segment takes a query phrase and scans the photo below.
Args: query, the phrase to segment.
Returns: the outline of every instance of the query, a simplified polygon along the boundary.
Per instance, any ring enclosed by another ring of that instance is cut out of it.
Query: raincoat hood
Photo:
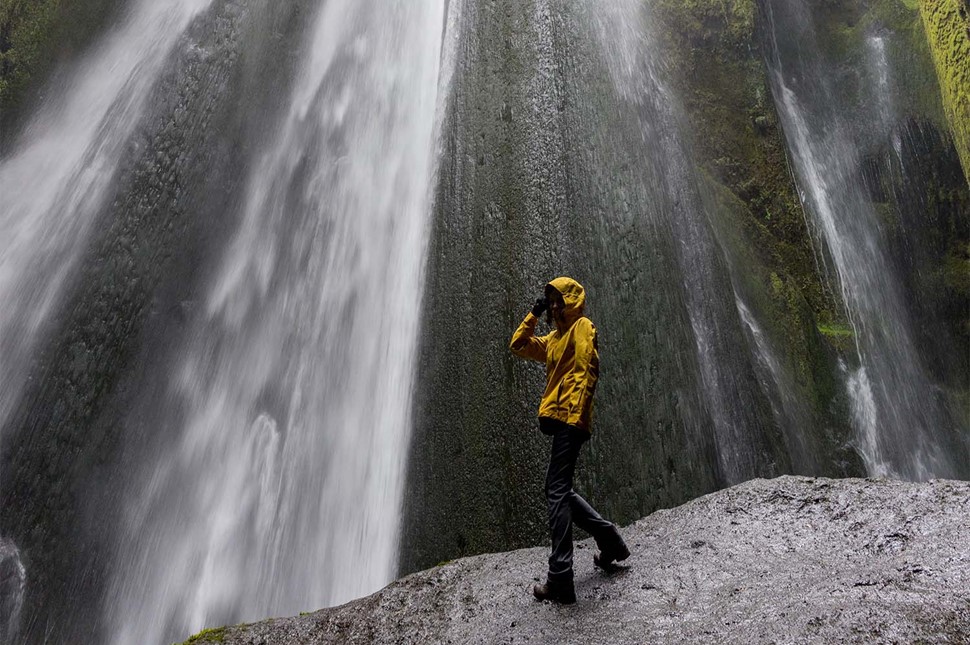
[[[569,326],[582,316],[585,302],[585,292],[583,287],[576,281],[568,277],[558,277],[547,284],[555,289],[562,295],[565,305],[564,312],[564,316]]]

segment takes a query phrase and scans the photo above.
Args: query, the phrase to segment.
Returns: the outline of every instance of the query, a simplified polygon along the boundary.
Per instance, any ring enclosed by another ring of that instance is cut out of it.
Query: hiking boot
[[[613,568],[614,562],[626,560],[630,555],[630,551],[621,538],[617,545],[608,550],[606,549],[596,553],[593,558],[594,565],[605,570],[609,570]]]
[[[548,581],[544,584],[534,586],[533,593],[536,599],[541,601],[546,600],[563,604],[572,604],[576,602],[576,597],[573,583],[571,580],[567,582],[558,582]]]

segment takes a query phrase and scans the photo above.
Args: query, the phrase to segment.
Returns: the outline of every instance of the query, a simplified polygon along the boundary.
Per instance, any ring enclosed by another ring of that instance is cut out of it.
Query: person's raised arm
[[[531,310],[513,334],[509,347],[512,352],[521,357],[545,363],[547,341],[546,337],[535,337],[535,330],[539,317],[546,308],[547,304],[544,298],[539,298]]]
[[[599,374],[596,332],[595,326],[588,318],[580,318],[576,323],[574,331],[574,363],[572,369],[566,378],[572,379],[575,384],[575,394],[571,399],[571,403],[566,422],[571,425],[579,425],[583,412],[587,405],[587,401],[593,394]]]

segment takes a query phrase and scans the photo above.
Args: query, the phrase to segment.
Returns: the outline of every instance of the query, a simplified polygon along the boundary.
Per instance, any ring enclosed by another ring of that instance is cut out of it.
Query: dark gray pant
[[[548,580],[556,582],[572,581],[573,575],[573,550],[572,527],[574,523],[593,537],[601,551],[610,550],[620,542],[621,538],[615,525],[605,520],[578,494],[573,489],[573,476],[580,448],[590,436],[588,432],[561,422],[546,418],[540,418],[540,430],[553,437],[550,463],[547,473],[545,489],[548,506],[549,522],[552,541],[552,552],[549,559]]]

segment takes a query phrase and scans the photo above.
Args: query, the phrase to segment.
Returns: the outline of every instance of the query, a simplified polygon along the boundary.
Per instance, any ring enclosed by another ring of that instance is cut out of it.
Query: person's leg
[[[576,458],[581,444],[568,426],[561,423],[554,433],[549,467],[547,473],[545,490],[547,499],[552,549],[549,559],[548,580],[553,583],[561,583],[571,582],[573,577],[572,563],[573,555],[571,494]]]
[[[567,496],[569,502],[572,520],[574,524],[585,531],[593,537],[600,551],[615,556],[610,559],[624,559],[628,554],[625,545],[617,528],[614,524],[606,520],[581,496],[572,489]],[[581,433],[578,437],[580,446],[590,436],[582,430],[574,429],[573,433]]]
[[[574,524],[585,531],[595,539],[598,548],[602,551],[610,551],[623,541],[616,526],[602,517],[596,510],[591,507],[587,501],[574,491],[570,492],[569,499],[572,519]]]

